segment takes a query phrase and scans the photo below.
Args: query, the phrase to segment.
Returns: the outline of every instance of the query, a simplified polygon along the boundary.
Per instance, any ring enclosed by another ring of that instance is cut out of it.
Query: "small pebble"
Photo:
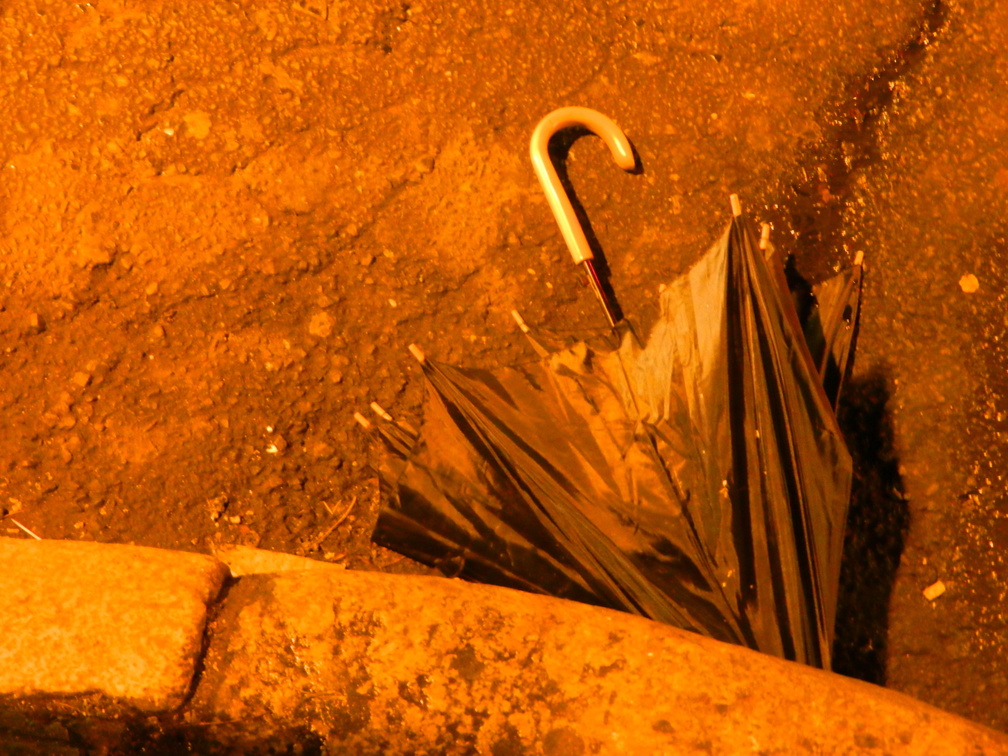
[[[929,601],[933,601],[945,593],[946,587],[943,581],[939,580],[934,583],[923,590],[924,597]]]
[[[327,337],[331,334],[336,321],[332,316],[325,312],[319,312],[310,318],[309,327],[309,333],[314,336],[321,338]]]
[[[979,282],[977,277],[973,274],[966,274],[959,279],[959,284],[963,292],[968,293],[975,293],[979,288]]]
[[[45,331],[45,322],[41,315],[37,313],[30,313],[27,318],[27,325],[29,330],[38,333]]]
[[[202,111],[194,111],[183,116],[183,120],[186,127],[186,133],[198,140],[202,140],[209,135],[211,128],[211,122],[207,113]]]
[[[309,449],[309,454],[316,459],[328,459],[333,455],[334,451],[333,447],[326,443],[321,441],[319,441],[312,444]]]
[[[415,161],[412,166],[414,171],[421,176],[429,173],[433,170],[435,162],[433,158],[428,156]]]

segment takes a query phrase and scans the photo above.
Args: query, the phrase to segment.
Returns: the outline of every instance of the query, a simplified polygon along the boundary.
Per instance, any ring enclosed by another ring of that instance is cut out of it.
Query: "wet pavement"
[[[852,245],[865,250],[873,264],[867,277],[856,375],[889,396],[882,421],[892,439],[891,462],[898,463],[888,501],[892,519],[877,518],[874,525],[894,532],[893,524],[910,522],[893,590],[889,624],[887,684],[972,718],[1008,728],[1008,652],[1005,645],[1008,578],[1004,562],[1008,539],[1006,487],[1008,384],[1005,338],[1008,327],[1008,278],[1003,270],[1008,248],[1004,190],[1008,182],[1008,102],[995,95],[1008,70],[1001,52],[1008,43],[1006,9],[995,4],[957,4],[941,10],[940,30],[893,87],[893,99],[878,122],[877,158],[857,171],[843,217]],[[921,591],[940,580],[946,592],[930,602]]]
[[[414,420],[423,388],[405,346],[414,341],[437,358],[488,366],[531,357],[509,319],[514,307],[533,325],[585,331],[602,328],[601,315],[568,258],[527,159],[527,139],[539,118],[559,105],[583,104],[608,114],[626,131],[641,157],[642,175],[620,172],[597,139],[579,139],[570,146],[566,172],[608,262],[621,306],[645,329],[654,316],[657,287],[696,260],[728,221],[728,193],[738,192],[748,213],[774,223],[774,238],[802,276],[816,280],[863,251],[868,266],[855,368],[843,413],[858,467],[838,632],[838,667],[998,728],[1008,729],[1008,662],[1005,658],[1005,398],[1005,189],[1008,185],[1008,106],[1003,96],[1006,10],[994,3],[892,4],[883,12],[855,4],[720,2],[689,9],[636,1],[609,5],[451,2],[423,4],[297,1],[282,3],[6,3],[0,15],[0,161],[0,331],[2,335],[0,494],[4,535],[21,534],[9,517],[45,537],[127,542],[204,551],[224,543],[256,544],[367,568],[413,569],[368,543],[378,498],[368,462],[377,458],[350,416],[371,400]],[[947,592],[930,602],[921,591],[940,579]]]

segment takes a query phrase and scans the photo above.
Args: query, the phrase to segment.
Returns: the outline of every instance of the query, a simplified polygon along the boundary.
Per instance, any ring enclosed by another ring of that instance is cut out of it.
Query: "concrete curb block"
[[[0,633],[0,695],[24,698],[34,696],[86,697],[105,712],[115,708],[140,712],[163,712],[179,707],[189,693],[202,651],[207,608],[216,598],[228,574],[226,566],[209,556],[140,547],[64,541],[32,541],[2,538],[0,544]]]
[[[286,572],[274,572],[265,553],[247,554],[245,573],[217,596],[226,567],[209,556],[85,543],[0,540],[0,562],[13,567],[0,576],[0,631],[7,641],[0,669],[0,751],[9,752],[35,739],[54,752],[75,746],[124,752],[142,740],[151,752],[264,752],[292,748],[319,753],[541,753],[554,755],[600,753],[833,753],[1008,754],[1008,737],[891,691],[783,661],[635,617],[555,599],[439,578],[352,572],[313,563],[310,571],[287,555],[278,555]],[[140,669],[167,669],[171,674],[145,679]],[[150,592],[146,615],[137,608],[143,590]],[[190,677],[181,684],[178,672],[187,663]],[[212,617],[202,644],[208,607]]]

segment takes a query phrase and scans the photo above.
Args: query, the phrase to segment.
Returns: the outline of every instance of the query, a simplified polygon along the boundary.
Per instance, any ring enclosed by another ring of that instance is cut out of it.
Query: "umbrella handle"
[[[626,171],[632,171],[636,166],[636,159],[629,141],[620,128],[611,120],[600,112],[582,107],[564,107],[551,112],[540,121],[532,135],[530,145],[530,154],[534,169],[572,257],[577,264],[594,259],[593,254],[570,201],[548,154],[549,140],[559,131],[572,127],[584,127],[604,140],[618,166]]]

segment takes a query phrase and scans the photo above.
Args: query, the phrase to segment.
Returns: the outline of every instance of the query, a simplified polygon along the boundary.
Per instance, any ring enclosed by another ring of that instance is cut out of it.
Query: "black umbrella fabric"
[[[660,316],[643,346],[625,323],[614,332],[613,343],[534,343],[542,358],[529,364],[490,371],[455,367],[422,358],[428,389],[420,433],[386,421],[376,425],[391,451],[380,471],[386,498],[374,536],[377,543],[458,576],[620,609],[782,657],[828,669],[852,464],[833,414],[833,401],[849,357],[860,284],[858,269],[820,286],[820,302],[800,321],[780,264],[764,256],[749,225],[738,214],[708,254],[660,293]]]

